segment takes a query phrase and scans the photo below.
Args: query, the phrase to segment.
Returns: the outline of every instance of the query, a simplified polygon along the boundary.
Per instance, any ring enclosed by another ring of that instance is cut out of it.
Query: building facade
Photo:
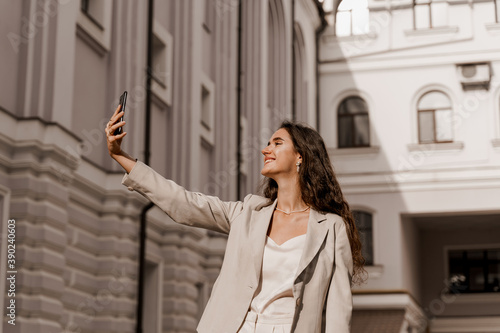
[[[499,2],[491,0],[399,1],[229,0],[107,1],[88,0],[27,0],[0,2],[0,74],[0,210],[1,220],[0,275],[16,279],[0,279],[0,305],[4,310],[2,332],[136,332],[138,292],[139,231],[146,200],[121,186],[122,169],[108,157],[103,130],[125,89],[128,93],[124,149],[133,156],[147,161],[156,171],[189,189],[235,201],[258,188],[262,163],[260,151],[283,119],[297,119],[317,128],[325,140],[335,169],[361,231],[369,276],[366,285],[355,287],[352,332],[500,332],[500,167],[500,55]],[[224,235],[178,225],[155,207],[144,213],[147,224],[142,315],[144,332],[194,332],[221,265],[226,242]]]
[[[2,332],[136,332],[138,292],[139,228],[146,200],[121,185],[123,170],[108,157],[104,129],[124,90],[128,91],[124,149],[133,156],[150,164],[155,170],[190,190],[218,196],[225,200],[237,200],[257,189],[262,163],[260,151],[283,119],[292,118],[316,124],[316,30],[323,24],[318,3],[312,0],[181,0],[159,1],[28,0],[0,2],[0,76],[3,80],[0,95],[0,213],[2,217],[1,275],[14,274],[14,280],[1,279]],[[154,207],[146,213],[147,227],[145,282],[142,311],[144,332],[194,332],[221,264],[226,237],[203,230],[179,226]]]
[[[374,324],[384,332],[500,332],[500,256],[500,81],[498,77],[500,70],[500,30],[498,1],[386,1],[367,0],[363,6],[346,1],[339,6],[330,4],[332,11],[328,18],[330,24],[320,40],[320,130],[329,148],[335,168],[351,206],[362,217],[367,255],[371,262],[367,268],[370,276],[366,285],[354,291],[353,331],[374,332]]]

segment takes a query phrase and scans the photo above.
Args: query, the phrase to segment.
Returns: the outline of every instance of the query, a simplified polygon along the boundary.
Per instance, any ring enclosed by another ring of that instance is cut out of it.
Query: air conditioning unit
[[[466,64],[457,64],[457,71],[459,79],[464,90],[479,89],[484,89],[489,90],[491,79],[491,68],[490,63],[470,63]]]

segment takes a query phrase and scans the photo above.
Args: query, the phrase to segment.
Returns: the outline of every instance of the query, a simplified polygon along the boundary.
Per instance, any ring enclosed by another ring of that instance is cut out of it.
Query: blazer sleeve
[[[251,196],[251,194],[247,195],[243,202],[239,201],[234,202],[226,201],[222,201],[217,197],[187,190],[173,181],[165,178],[141,161],[137,161],[130,173],[125,175],[122,180],[122,184],[128,187],[129,190],[134,190],[150,200],[166,213],[173,220],[178,223],[207,229],[228,234],[229,232],[231,223],[234,219],[243,209],[244,204]]]
[[[340,223],[336,223],[335,230],[335,240],[334,269],[332,278],[330,284],[326,304],[326,320],[325,333],[350,333],[352,310],[352,293],[351,289],[353,269],[353,262],[349,240],[347,235],[345,223],[340,219]]]

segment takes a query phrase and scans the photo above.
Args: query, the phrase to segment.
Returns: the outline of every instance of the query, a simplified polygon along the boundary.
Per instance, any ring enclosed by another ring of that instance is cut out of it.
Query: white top
[[[293,282],[303,250],[306,238],[304,234],[290,239],[281,245],[276,244],[269,236],[267,238],[264,250],[261,276],[258,287],[250,306],[250,310],[258,313],[269,314],[287,314],[294,313],[295,309],[295,303],[292,290]]]

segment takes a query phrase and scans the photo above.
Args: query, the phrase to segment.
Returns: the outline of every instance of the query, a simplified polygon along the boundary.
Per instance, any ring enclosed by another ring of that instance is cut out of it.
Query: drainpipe
[[[242,0],[239,0],[238,7],[238,26],[237,31],[238,35],[237,56],[237,122],[236,126],[237,132],[237,139],[236,137],[237,145],[236,159],[237,161],[237,198],[240,198],[241,188],[241,158],[240,146],[242,141],[241,134],[241,127],[242,99],[242,45],[242,12],[243,14],[242,5]]]
[[[319,103],[320,99],[319,94],[319,61],[320,63],[319,56],[319,41],[321,35],[328,25],[328,24],[325,18],[325,13],[322,4],[319,0],[315,0],[316,5],[321,19],[321,25],[316,29],[315,33],[316,41],[315,45],[316,49],[316,127],[319,132],[320,126],[320,108]]]
[[[149,165],[150,161],[150,155],[151,105],[152,64],[153,18],[154,0],[148,0],[148,16],[147,39],[147,56],[146,79],[146,94],[144,138],[145,142],[144,149],[144,163]],[[147,212],[155,205],[151,202],[141,210],[139,241],[139,263],[138,267],[137,302],[136,316],[137,320],[136,325],[136,333],[143,333],[143,317],[144,289],[145,256],[146,240]]]

